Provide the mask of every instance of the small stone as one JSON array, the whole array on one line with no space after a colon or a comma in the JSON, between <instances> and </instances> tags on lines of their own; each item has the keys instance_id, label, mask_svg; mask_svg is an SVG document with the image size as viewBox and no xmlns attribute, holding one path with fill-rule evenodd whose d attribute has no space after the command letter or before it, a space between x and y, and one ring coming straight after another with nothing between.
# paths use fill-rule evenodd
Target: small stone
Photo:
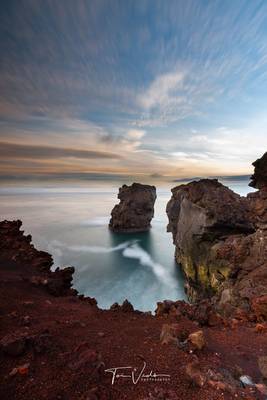
<instances>
[{"instance_id":1,"label":"small stone","mask_svg":"<svg viewBox=\"0 0 267 400\"><path fill-rule=\"evenodd\" d=\"M265 324L257 323L255 327L255 331L258 333L262 333L267 331L267 325Z\"/></svg>"},{"instance_id":2,"label":"small stone","mask_svg":"<svg viewBox=\"0 0 267 400\"><path fill-rule=\"evenodd\" d=\"M104 337L105 335L105 333L103 332L98 332L98 336L100 337Z\"/></svg>"},{"instance_id":3,"label":"small stone","mask_svg":"<svg viewBox=\"0 0 267 400\"><path fill-rule=\"evenodd\" d=\"M259 392L265 395L267 395L267 386L263 384L255 384L255 386Z\"/></svg>"},{"instance_id":4,"label":"small stone","mask_svg":"<svg viewBox=\"0 0 267 400\"><path fill-rule=\"evenodd\" d=\"M205 341L204 334L202 330L200 330L190 334L188 337L188 341L191 342L195 349L201 350L203 349L205 345Z\"/></svg>"},{"instance_id":5,"label":"small stone","mask_svg":"<svg viewBox=\"0 0 267 400\"><path fill-rule=\"evenodd\" d=\"M180 326L179 324L164 324L162 327L161 333L160 336L160 340L162 344L177 344L177 346L179 342L177 337L179 332Z\"/></svg>"},{"instance_id":6,"label":"small stone","mask_svg":"<svg viewBox=\"0 0 267 400\"><path fill-rule=\"evenodd\" d=\"M243 376L240 376L239 380L240 380L244 387L249 386L253 386L254 384L251 377L246 375L241 375Z\"/></svg>"},{"instance_id":7,"label":"small stone","mask_svg":"<svg viewBox=\"0 0 267 400\"><path fill-rule=\"evenodd\" d=\"M27 363L21 366L17 367L18 373L21 375L27 375L29 371L29 367L30 365L31 364Z\"/></svg>"},{"instance_id":8,"label":"small stone","mask_svg":"<svg viewBox=\"0 0 267 400\"><path fill-rule=\"evenodd\" d=\"M237 327L240 323L238 319L234 318L231 320L231 328L233 329L237 328Z\"/></svg>"},{"instance_id":9,"label":"small stone","mask_svg":"<svg viewBox=\"0 0 267 400\"><path fill-rule=\"evenodd\" d=\"M15 356L19 356L20 355L25 351L26 345L26 341L27 337L25 334L17 333L16 332L12 334L9 334L3 337L0 342L0 348L2 348L3 352L9 355Z\"/></svg>"},{"instance_id":10,"label":"small stone","mask_svg":"<svg viewBox=\"0 0 267 400\"><path fill-rule=\"evenodd\" d=\"M9 374L10 377L15 376L17 374L18 370L18 368L14 367L16 368L13 368Z\"/></svg>"}]
</instances>

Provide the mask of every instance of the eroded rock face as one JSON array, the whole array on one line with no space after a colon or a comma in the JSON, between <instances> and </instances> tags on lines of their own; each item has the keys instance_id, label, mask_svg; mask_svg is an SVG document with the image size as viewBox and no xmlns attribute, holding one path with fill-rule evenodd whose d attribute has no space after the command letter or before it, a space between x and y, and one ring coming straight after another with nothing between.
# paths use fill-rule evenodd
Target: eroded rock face
<instances>
[{"instance_id":1,"label":"eroded rock face","mask_svg":"<svg viewBox=\"0 0 267 400\"><path fill-rule=\"evenodd\" d=\"M172 190L173 195L167 206L167 212L169 219L168 230L172 232L176 249L175 253L177 262L180 263L187 279L187 289L189 297L192 301L205 297L209 297L217 310L226 315L245 315L248 319L261 321L267 319L267 157L267 153L254 163L255 171L250 185L260 190L250 194L246 197L241 197L215 180L202 180L177 187Z\"/></svg>"},{"instance_id":2,"label":"eroded rock face","mask_svg":"<svg viewBox=\"0 0 267 400\"><path fill-rule=\"evenodd\" d=\"M228 277L231 271L231 266L227 260L222 260L217 257L217 252L227 236L232 235L246 234L254 231L254 227L250 217L249 207L245 199L236 194L228 188L224 186L216 180L203 179L197 182L192 182L187 185L182 185L172 189L172 197L167 206L167 212L169 219L168 231L171 231L173 235L173 240L176 247L175 254L177 262L181 264L184 272L188 280L188 294L192 301L200 294L205 297L215 292L220 285L222 281Z\"/></svg>"},{"instance_id":3,"label":"eroded rock face","mask_svg":"<svg viewBox=\"0 0 267 400\"><path fill-rule=\"evenodd\" d=\"M111 213L111 219L109 225L110 229L116 232L128 233L145 231L149 230L151 221L154 215L154 205L156 198L156 189L154 186L139 184L141 183L134 183L130 186L124 185L119 189L118 199L119 198L121 202L114 207Z\"/></svg>"}]
</instances>

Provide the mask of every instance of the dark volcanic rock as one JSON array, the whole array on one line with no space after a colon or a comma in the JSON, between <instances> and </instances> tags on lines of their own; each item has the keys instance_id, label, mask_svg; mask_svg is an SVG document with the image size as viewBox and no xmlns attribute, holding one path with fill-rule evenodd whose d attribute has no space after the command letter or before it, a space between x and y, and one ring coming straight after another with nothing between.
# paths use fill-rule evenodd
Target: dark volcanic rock
<instances>
[{"instance_id":1,"label":"dark volcanic rock","mask_svg":"<svg viewBox=\"0 0 267 400\"><path fill-rule=\"evenodd\" d=\"M187 185L182 185L172 189L172 197L167 206L167 213L169 218L168 231L172 231L173 239L176 249L175 253L177 262L180 263L189 283L188 290L189 297L194 301L196 298L196 294L206 295L211 294L217 290L223 280L227 278L231 271L231 266L227 260L218 259L217 252L223 242L228 235L234 235L250 233L254 231L253 225L250 219L249 207L245 199L236 194L228 188L224 186L216 180L203 179L197 182L192 182Z\"/></svg>"},{"instance_id":2,"label":"dark volcanic rock","mask_svg":"<svg viewBox=\"0 0 267 400\"><path fill-rule=\"evenodd\" d=\"M49 270L53 264L53 260L51 255L43 251L38 251L31 242L31 235L24 236L24 231L20 230L22 223L19 219L16 221L4 221L0 222L0 251L2 259L10 259L11 257L12 262L28 266L25 268L31 271L36 271L37 275L30 275L29 281L34 285L41 286L54 296L72 295L76 295L77 292L71 288L72 284L72 276L74 272L74 267L68 267L61 269L58 268L54 271Z\"/></svg>"},{"instance_id":3,"label":"dark volcanic rock","mask_svg":"<svg viewBox=\"0 0 267 400\"><path fill-rule=\"evenodd\" d=\"M151 221L154 215L154 205L156 198L156 188L153 186L134 183L131 186L123 185L119 190L118 198L120 199L120 203L115 206L112 211L109 226L114 232L121 232L125 233L140 232L149 230Z\"/></svg>"},{"instance_id":4,"label":"dark volcanic rock","mask_svg":"<svg viewBox=\"0 0 267 400\"><path fill-rule=\"evenodd\" d=\"M178 187L172 190L173 195L167 206L167 212L169 219L168 230L172 232L174 243L176 247L176 259L181 265L187 279L186 285L189 297L193 301L205 297L212 298L211 301L216 310L227 316L234 315L242 315L251 320L267 320L267 314L267 184L267 158L266 154L254 163L255 169L251 185L261 189L257 192L251 193L246 197L241 197L215 180L203 180Z\"/></svg>"},{"instance_id":5,"label":"dark volcanic rock","mask_svg":"<svg viewBox=\"0 0 267 400\"><path fill-rule=\"evenodd\" d=\"M267 188L267 151L261 158L256 160L252 165L255 167L254 172L254 173L251 178L251 182L250 182L249 186L259 189Z\"/></svg>"}]
</instances>

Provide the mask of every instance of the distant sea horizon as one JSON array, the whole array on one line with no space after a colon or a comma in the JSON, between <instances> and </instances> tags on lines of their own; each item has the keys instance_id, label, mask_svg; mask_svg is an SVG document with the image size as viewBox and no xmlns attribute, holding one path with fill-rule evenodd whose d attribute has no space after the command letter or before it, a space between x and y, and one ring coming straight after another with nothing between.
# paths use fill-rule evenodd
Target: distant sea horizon
<instances>
[{"instance_id":1,"label":"distant sea horizon","mask_svg":"<svg viewBox=\"0 0 267 400\"><path fill-rule=\"evenodd\" d=\"M144 311L155 311L157 301L168 300L186 300L183 275L174 258L174 247L171 234L165 231L168 222L165 209L168 201L171 197L171 188L194 179L175 181L171 180L165 181L154 178L143 182L157 186L157 198L155 206L155 214L150 232L135 234L114 234L109 230L108 225L111 210L118 201L117 196L119 187L134 182L127 180L61 180L0 180L0 194L1 220L6 219L10 220L21 219L26 233L32 235L34 244L38 249L50 252L54 260L54 268L73 265L75 269L73 286L82 294L96 298L101 308L108 308L115 302L121 303L126 297L135 308ZM250 175L241 177L216 177L224 184L243 196L255 189L248 187Z\"/></svg>"}]
</instances>

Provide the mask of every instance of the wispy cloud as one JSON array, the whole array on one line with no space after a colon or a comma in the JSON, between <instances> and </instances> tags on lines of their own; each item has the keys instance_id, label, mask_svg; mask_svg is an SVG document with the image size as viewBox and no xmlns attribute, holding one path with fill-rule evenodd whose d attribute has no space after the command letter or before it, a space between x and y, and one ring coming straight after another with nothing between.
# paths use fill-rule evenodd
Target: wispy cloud
<instances>
[{"instance_id":1,"label":"wispy cloud","mask_svg":"<svg viewBox=\"0 0 267 400\"><path fill-rule=\"evenodd\" d=\"M255 124L259 114L264 114L267 102L266 88L267 80L267 4L260 0L248 1L238 0L233 3L214 1L204 4L193 0L145 1L80 0L75 6L71 0L62 2L29 0L25 2L7 2L1 8L0 41L0 141L8 143L10 147L2 150L5 170L23 171L67 171L99 173L105 171L117 173L178 174L194 174L198 170L207 175L209 170L238 172L248 170L248 166L266 144L264 125ZM103 158L98 162L100 154L112 155Z\"/></svg>"},{"instance_id":2,"label":"wispy cloud","mask_svg":"<svg viewBox=\"0 0 267 400\"><path fill-rule=\"evenodd\" d=\"M92 150L75 149L54 147L50 146L45 146L27 145L10 143L4 142L0 142L0 154L1 158L32 159L43 159L71 158L90 159L118 159L123 158L117 154Z\"/></svg>"}]
</instances>

